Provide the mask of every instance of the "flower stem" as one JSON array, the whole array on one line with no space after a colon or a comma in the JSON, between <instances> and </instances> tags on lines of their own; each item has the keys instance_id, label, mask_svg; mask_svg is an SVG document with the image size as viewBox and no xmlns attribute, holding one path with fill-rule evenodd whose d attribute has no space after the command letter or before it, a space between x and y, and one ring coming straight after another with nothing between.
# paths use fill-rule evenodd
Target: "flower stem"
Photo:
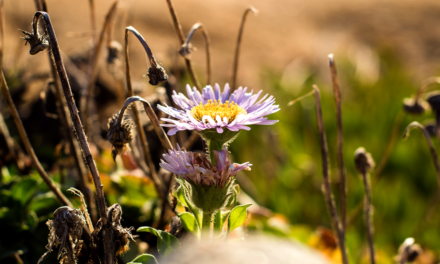
<instances>
[{"instance_id":1,"label":"flower stem","mask_svg":"<svg viewBox=\"0 0 440 264\"><path fill-rule=\"evenodd\" d=\"M221 151L223 147L223 146L222 142L214 140L210 140L208 143L208 147L211 163L214 167L216 165L215 162L214 150L217 151Z\"/></svg>"},{"instance_id":2,"label":"flower stem","mask_svg":"<svg viewBox=\"0 0 440 264\"><path fill-rule=\"evenodd\" d=\"M211 223L213 215L213 213L208 213L204 212L203 214L202 231L203 231L202 234L201 239L203 240L207 239L210 240L211 238Z\"/></svg>"}]
</instances>

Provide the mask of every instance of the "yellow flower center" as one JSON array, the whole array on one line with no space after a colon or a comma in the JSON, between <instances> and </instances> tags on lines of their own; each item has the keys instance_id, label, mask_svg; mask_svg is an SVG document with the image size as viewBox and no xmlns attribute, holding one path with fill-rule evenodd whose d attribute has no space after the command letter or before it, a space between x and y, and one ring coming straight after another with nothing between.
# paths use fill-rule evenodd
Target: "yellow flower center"
<instances>
[{"instance_id":1,"label":"yellow flower center","mask_svg":"<svg viewBox=\"0 0 440 264\"><path fill-rule=\"evenodd\" d=\"M191 109L191 115L197 120L201 122L204 116L211 116L216 122L216 116L220 116L223 121L224 116L228 118L228 122L232 122L240 114L246 115L247 113L245 110L234 102L227 101L222 104L220 99L217 101L209 100L204 106L201 101L200 105L196 106Z\"/></svg>"}]
</instances>

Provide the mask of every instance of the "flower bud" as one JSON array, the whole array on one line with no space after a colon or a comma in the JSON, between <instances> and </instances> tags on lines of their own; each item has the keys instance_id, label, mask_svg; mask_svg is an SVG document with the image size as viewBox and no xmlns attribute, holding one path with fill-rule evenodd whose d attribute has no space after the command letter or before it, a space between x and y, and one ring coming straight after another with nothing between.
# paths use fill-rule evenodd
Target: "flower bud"
<instances>
[{"instance_id":1,"label":"flower bud","mask_svg":"<svg viewBox=\"0 0 440 264\"><path fill-rule=\"evenodd\" d=\"M128 145L133 139L132 129L134 126L130 119L124 119L120 124L118 121L120 113L116 113L113 117L109 118L108 123L108 131L107 136L109 141L113 147L112 152L112 156L115 161L117 154L125 152L129 148Z\"/></svg>"},{"instance_id":2,"label":"flower bud","mask_svg":"<svg viewBox=\"0 0 440 264\"><path fill-rule=\"evenodd\" d=\"M35 34L26 31L20 30L24 35L22 38L26 41L24 45L30 44L30 50L29 54L34 55L44 50L49 47L48 35L40 35L37 31Z\"/></svg>"},{"instance_id":3,"label":"flower bud","mask_svg":"<svg viewBox=\"0 0 440 264\"><path fill-rule=\"evenodd\" d=\"M404 111L407 113L415 115L419 115L425 112L427 108L427 106L426 102L419 100L417 100L417 101L412 98L405 98L403 103L404 105Z\"/></svg>"},{"instance_id":4,"label":"flower bud","mask_svg":"<svg viewBox=\"0 0 440 264\"><path fill-rule=\"evenodd\" d=\"M355 151L355 167L358 172L362 174L366 173L375 167L375 163L370 153L366 152L366 151L362 146Z\"/></svg>"}]
</instances>

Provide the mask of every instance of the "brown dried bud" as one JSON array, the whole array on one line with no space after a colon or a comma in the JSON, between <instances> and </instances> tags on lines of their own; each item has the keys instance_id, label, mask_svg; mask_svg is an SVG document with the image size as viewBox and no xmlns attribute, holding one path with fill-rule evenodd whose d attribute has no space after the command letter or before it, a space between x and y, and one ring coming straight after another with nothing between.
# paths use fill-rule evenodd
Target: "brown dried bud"
<instances>
[{"instance_id":1,"label":"brown dried bud","mask_svg":"<svg viewBox=\"0 0 440 264\"><path fill-rule=\"evenodd\" d=\"M119 118L120 112L111 117L108 121L108 131L107 135L109 142L113 145L112 152L112 156L114 160L119 153L123 153L130 148L128 145L133 139L132 129L134 126L130 119L123 119L122 122L118 122Z\"/></svg>"},{"instance_id":2,"label":"brown dried bud","mask_svg":"<svg viewBox=\"0 0 440 264\"><path fill-rule=\"evenodd\" d=\"M122 50L122 45L118 42L113 40L112 42L111 40L109 47L108 45L108 49L107 62L110 64L115 64L119 62L120 53Z\"/></svg>"},{"instance_id":3,"label":"brown dried bud","mask_svg":"<svg viewBox=\"0 0 440 264\"><path fill-rule=\"evenodd\" d=\"M402 244L399 248L398 253L398 254L395 258L399 263L414 262L417 258L422 252L422 251L421 247L417 244L413 243L415 242L413 238L407 238Z\"/></svg>"},{"instance_id":4,"label":"brown dried bud","mask_svg":"<svg viewBox=\"0 0 440 264\"><path fill-rule=\"evenodd\" d=\"M98 222L95 229L92 234L91 243L91 247L92 251L90 255L88 263L104 263L104 247L103 243L111 244L106 247L112 249L112 255L114 259L114 263L118 263L117 260L117 256L126 253L129 249L129 238L133 241L136 236L132 236L131 232L134 228L133 227L127 228L122 227L121 223L122 217L122 210L120 204L114 204L108 208L108 223L105 227L100 219ZM113 239L110 241L106 240L105 237L110 237Z\"/></svg>"},{"instance_id":5,"label":"brown dried bud","mask_svg":"<svg viewBox=\"0 0 440 264\"><path fill-rule=\"evenodd\" d=\"M188 59L190 58L190 56L191 52L197 50L195 47L193 47L191 43L185 43L180 47L179 51L178 51L180 55Z\"/></svg>"},{"instance_id":6,"label":"brown dried bud","mask_svg":"<svg viewBox=\"0 0 440 264\"><path fill-rule=\"evenodd\" d=\"M418 115L419 115L425 112L427 108L428 107L426 102L419 100L416 101L412 98L405 98L403 103L404 105L404 111L409 114Z\"/></svg>"},{"instance_id":7,"label":"brown dried bud","mask_svg":"<svg viewBox=\"0 0 440 264\"><path fill-rule=\"evenodd\" d=\"M370 153L366 152L366 151L362 146L355 151L355 167L358 172L362 174L366 173L375 167L375 163Z\"/></svg>"},{"instance_id":8,"label":"brown dried bud","mask_svg":"<svg viewBox=\"0 0 440 264\"><path fill-rule=\"evenodd\" d=\"M168 76L164 68L157 64L156 65L152 64L152 66L148 68L148 73L146 74L149 78L149 83L152 85L157 85L162 82L166 81L168 78Z\"/></svg>"},{"instance_id":9,"label":"brown dried bud","mask_svg":"<svg viewBox=\"0 0 440 264\"><path fill-rule=\"evenodd\" d=\"M39 32L33 33L28 32L20 29L20 30L24 35L22 38L26 41L25 44L29 43L31 48L29 54L34 55L44 50L50 46L48 40L49 36L47 35L40 35Z\"/></svg>"},{"instance_id":10,"label":"brown dried bud","mask_svg":"<svg viewBox=\"0 0 440 264\"><path fill-rule=\"evenodd\" d=\"M431 107L433 111L439 111L440 109L440 91L435 91L428 94L427 95L427 101Z\"/></svg>"},{"instance_id":11,"label":"brown dried bud","mask_svg":"<svg viewBox=\"0 0 440 264\"><path fill-rule=\"evenodd\" d=\"M435 137L436 135L436 128L437 130L435 122L436 121L428 120L424 122L423 125L431 137Z\"/></svg>"},{"instance_id":12,"label":"brown dried bud","mask_svg":"<svg viewBox=\"0 0 440 264\"><path fill-rule=\"evenodd\" d=\"M61 263L76 263L76 258L82 247L83 240L80 240L85 222L84 217L80 210L70 208L70 207L65 206L57 209L54 213L54 220L50 220L46 223L50 230L48 241L49 242L46 246L47 252L39 259L38 264L55 248L59 246L58 260L59 258Z\"/></svg>"}]
</instances>

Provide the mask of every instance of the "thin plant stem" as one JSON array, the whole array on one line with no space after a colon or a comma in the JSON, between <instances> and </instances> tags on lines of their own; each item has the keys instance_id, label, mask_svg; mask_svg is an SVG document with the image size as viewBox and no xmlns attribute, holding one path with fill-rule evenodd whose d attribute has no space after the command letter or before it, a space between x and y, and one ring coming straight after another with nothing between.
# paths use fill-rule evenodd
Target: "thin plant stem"
<instances>
[{"instance_id":1,"label":"thin plant stem","mask_svg":"<svg viewBox=\"0 0 440 264\"><path fill-rule=\"evenodd\" d=\"M419 102L418 101L420 97L423 93L427 92L429 86L436 84L440 84L440 77L431 77L424 80L421 85L417 91L415 98L415 102Z\"/></svg>"},{"instance_id":2,"label":"thin plant stem","mask_svg":"<svg viewBox=\"0 0 440 264\"><path fill-rule=\"evenodd\" d=\"M180 24L172 2L171 0L166 0L167 2L168 7L172 17L174 27L177 35L179 39L180 45L184 44L185 40L182 28ZM198 90L202 89L200 84L195 73L190 60L188 58L184 58L187 69L191 79L193 83L197 88Z\"/></svg>"},{"instance_id":3,"label":"thin plant stem","mask_svg":"<svg viewBox=\"0 0 440 264\"><path fill-rule=\"evenodd\" d=\"M152 179L159 196L162 199L163 203L165 198L163 185L158 176L152 159L150 149L149 151L149 146L142 123L140 118L140 114L136 104L132 104L132 110L138 134L139 135L145 162L148 166L150 170L150 175ZM126 81L127 85L128 93L130 97L135 95L132 87L131 78L130 64L129 55L129 33L134 31L140 35L134 28L128 27L125 31L125 48L126 70ZM118 123L121 124L123 113L122 109L119 118L121 121ZM147 54L150 53L152 54L151 50L148 48Z\"/></svg>"},{"instance_id":4,"label":"thin plant stem","mask_svg":"<svg viewBox=\"0 0 440 264\"><path fill-rule=\"evenodd\" d=\"M204 240L211 240L212 236L212 233L211 224L213 216L213 213L205 213L204 211L203 215L202 228L202 235L201 239Z\"/></svg>"},{"instance_id":5,"label":"thin plant stem","mask_svg":"<svg viewBox=\"0 0 440 264\"><path fill-rule=\"evenodd\" d=\"M346 250L344 234L342 228L337 212L336 205L331 191L329 165L328 151L326 138L325 133L323 120L321 103L320 94L319 88L315 85L313 86L315 93L315 104L319 135L320 135L321 151L322 158L323 176L324 182L323 187L323 191L326 203L331 217L332 223L333 228L337 234L339 246L341 251L343 264L348 264L348 259Z\"/></svg>"},{"instance_id":6,"label":"thin plant stem","mask_svg":"<svg viewBox=\"0 0 440 264\"><path fill-rule=\"evenodd\" d=\"M0 67L1 71L1 79L2 93L9 107L10 111L19 133L21 139L25 147L26 151L31 159L33 165L43 180L55 195L61 204L73 208L73 206L70 202L64 195L61 191L49 177L36 156L34 150L31 145L17 110L10 94L9 89L4 76L2 67Z\"/></svg>"},{"instance_id":7,"label":"thin plant stem","mask_svg":"<svg viewBox=\"0 0 440 264\"><path fill-rule=\"evenodd\" d=\"M96 22L96 14L94 0L89 0L90 18L91 25L91 29L93 33L92 35L93 43L94 44L95 44L96 38L97 23Z\"/></svg>"},{"instance_id":8,"label":"thin plant stem","mask_svg":"<svg viewBox=\"0 0 440 264\"><path fill-rule=\"evenodd\" d=\"M439 186L439 192L440 190L440 165L437 152L436 151L433 144L430 136L429 133L424 126L417 122L413 122L409 124L405 130L403 138L405 139L409 136L410 132L413 128L417 128L421 130L428 144L433 162L436 171L438 184Z\"/></svg>"},{"instance_id":9,"label":"thin plant stem","mask_svg":"<svg viewBox=\"0 0 440 264\"><path fill-rule=\"evenodd\" d=\"M104 227L103 232L103 241L112 241L112 233L106 230L108 225L107 210L102 183L95 163L90 150L79 116L77 108L74 101L73 96L67 75L65 69L54 30L50 18L48 14L44 12L36 12L33 19L33 24L35 28L38 20L43 16L47 33L48 33L51 51L54 59L60 80L67 103L72 121L79 141L88 166L93 178L97 194L97 200L99 207L101 219ZM111 245L111 243L104 243L105 264L113 264L113 255Z\"/></svg>"},{"instance_id":10,"label":"thin plant stem","mask_svg":"<svg viewBox=\"0 0 440 264\"><path fill-rule=\"evenodd\" d=\"M3 0L0 3L0 57L0 67L1 89L3 95L9 107L12 116L15 123L21 139L25 147L26 151L30 157L33 165L43 180L49 188L55 195L61 204L73 208L73 205L71 203L64 195L61 191L49 177L39 161L30 142L19 115L11 96L3 71L3 50L4 46L3 27Z\"/></svg>"},{"instance_id":11,"label":"thin plant stem","mask_svg":"<svg viewBox=\"0 0 440 264\"><path fill-rule=\"evenodd\" d=\"M81 111L86 128L86 131L90 131L90 107L93 102L94 94L95 83L98 73L100 53L103 45L105 34L116 12L117 6L119 2L118 0L115 0L111 6L107 14L98 40L94 48L92 58L90 64L86 90L81 95L80 103Z\"/></svg>"},{"instance_id":12,"label":"thin plant stem","mask_svg":"<svg viewBox=\"0 0 440 264\"><path fill-rule=\"evenodd\" d=\"M329 65L332 78L332 83L335 101L337 120L337 161L339 169L339 175L341 199L340 203L341 219L342 229L345 238L346 222L346 203L347 189L345 169L344 165L343 152L343 141L342 118L341 95L339 82L335 63L334 59L333 54L328 55L329 61Z\"/></svg>"},{"instance_id":13,"label":"thin plant stem","mask_svg":"<svg viewBox=\"0 0 440 264\"><path fill-rule=\"evenodd\" d=\"M399 129L404 116L403 110L401 110L396 117L393 125L391 134L383 155L375 172L372 181L372 187L376 186L380 179L391 154L392 151L399 133ZM361 214L363 206L363 200L357 204L357 206L351 212L348 217L346 226L350 226L357 217Z\"/></svg>"},{"instance_id":14,"label":"thin plant stem","mask_svg":"<svg viewBox=\"0 0 440 264\"><path fill-rule=\"evenodd\" d=\"M43 11L42 6L40 0L34 0L35 6L38 12L39 11Z\"/></svg>"},{"instance_id":15,"label":"thin plant stem","mask_svg":"<svg viewBox=\"0 0 440 264\"><path fill-rule=\"evenodd\" d=\"M369 176L369 174L366 170L362 173L361 174L365 191L364 204L365 223L367 231L367 235L370 253L370 258L371 264L375 264L375 253L373 241L373 225L371 199L371 186Z\"/></svg>"},{"instance_id":16,"label":"thin plant stem","mask_svg":"<svg viewBox=\"0 0 440 264\"><path fill-rule=\"evenodd\" d=\"M96 206L93 200L93 194L88 185L88 175L85 166L80 148L78 142L74 133L73 128L72 122L69 118L69 109L68 111L66 100L63 95L63 90L61 86L55 65L55 61L53 61L53 57L48 52L48 57L55 90L56 99L58 103L59 107L59 114L61 125L66 128L68 141L72 150L72 155L74 159L76 166L78 172L79 186L86 199L86 200L90 207L90 212L94 223L98 220L96 213ZM41 11L47 12L47 5L43 5L43 10Z\"/></svg>"},{"instance_id":17,"label":"thin plant stem","mask_svg":"<svg viewBox=\"0 0 440 264\"><path fill-rule=\"evenodd\" d=\"M242 39L242 37L247 16L250 12L255 13L253 14L258 13L258 10L251 6L246 9L243 15L238 35L235 52L233 64L233 76L232 80L231 93L236 89L238 66L240 52L240 48Z\"/></svg>"},{"instance_id":18,"label":"thin plant stem","mask_svg":"<svg viewBox=\"0 0 440 264\"><path fill-rule=\"evenodd\" d=\"M192 37L196 30L200 29L204 37L206 46L206 52L207 72L207 85L211 85L211 71L212 67L211 62L211 45L209 35L207 29L201 23L198 23L194 24L189 33L185 42L182 46L182 48L184 48L188 50L190 49L190 42Z\"/></svg>"}]
</instances>

